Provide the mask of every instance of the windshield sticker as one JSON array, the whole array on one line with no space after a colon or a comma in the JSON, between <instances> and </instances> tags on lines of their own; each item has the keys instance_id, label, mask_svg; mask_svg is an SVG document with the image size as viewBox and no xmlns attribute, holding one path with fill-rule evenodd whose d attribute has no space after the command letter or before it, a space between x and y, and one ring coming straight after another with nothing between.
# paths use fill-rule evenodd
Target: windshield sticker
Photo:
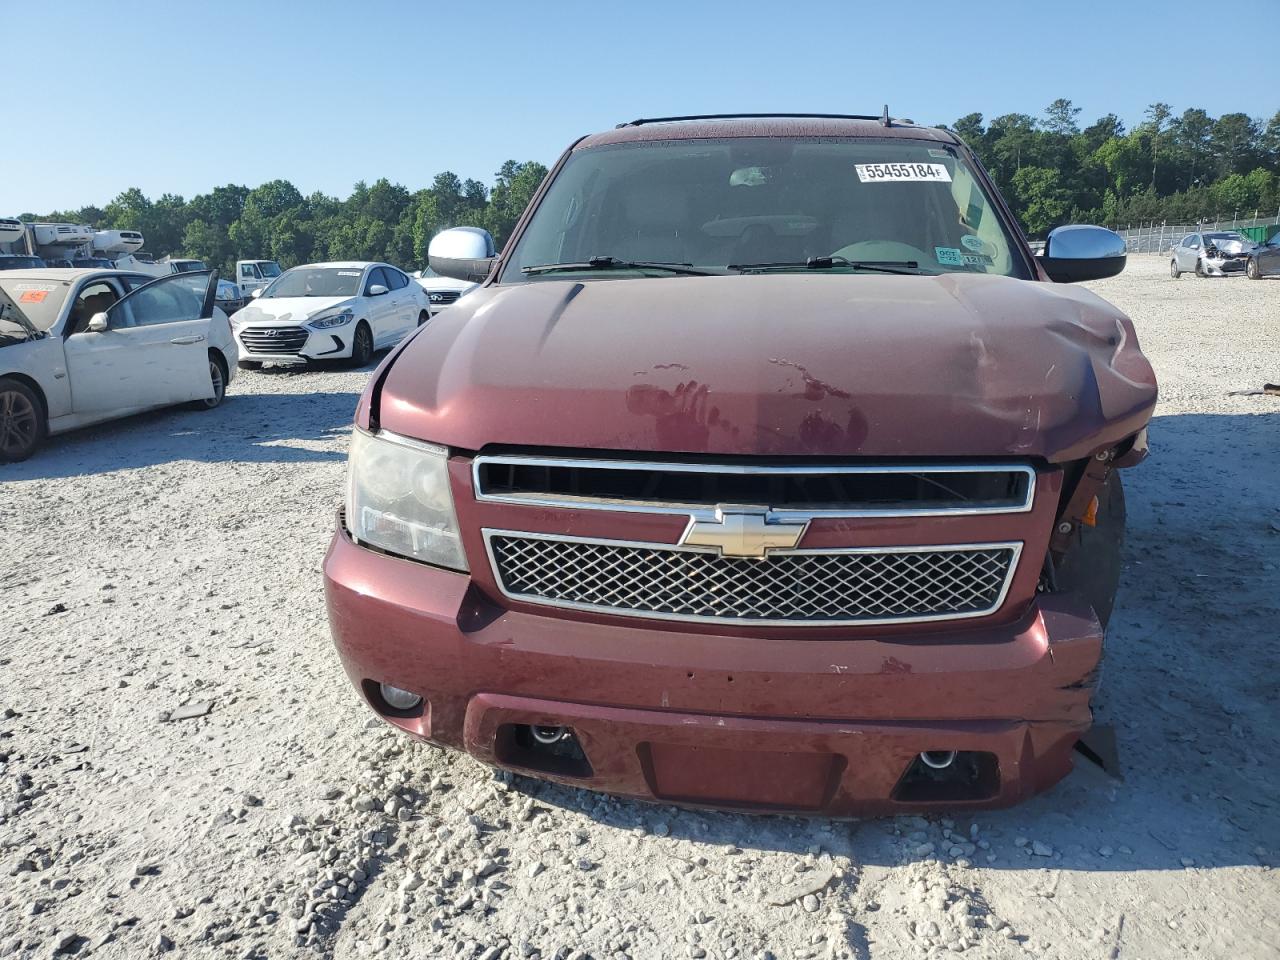
<instances>
[{"instance_id":1,"label":"windshield sticker","mask_svg":"<svg viewBox=\"0 0 1280 960\"><path fill-rule=\"evenodd\" d=\"M992 257L981 254L964 254L962 258L965 265L970 266L983 266L990 265L993 261Z\"/></svg>"},{"instance_id":2,"label":"windshield sticker","mask_svg":"<svg viewBox=\"0 0 1280 960\"><path fill-rule=\"evenodd\" d=\"M986 245L982 239L973 235L965 235L961 237L961 245L973 252L982 252Z\"/></svg>"},{"instance_id":3,"label":"windshield sticker","mask_svg":"<svg viewBox=\"0 0 1280 960\"><path fill-rule=\"evenodd\" d=\"M337 271L337 276L359 277L362 273L359 271L348 271L341 270Z\"/></svg>"},{"instance_id":4,"label":"windshield sticker","mask_svg":"<svg viewBox=\"0 0 1280 960\"><path fill-rule=\"evenodd\" d=\"M939 264L959 266L965 265L960 250L955 248L935 246L935 258Z\"/></svg>"},{"instance_id":5,"label":"windshield sticker","mask_svg":"<svg viewBox=\"0 0 1280 960\"><path fill-rule=\"evenodd\" d=\"M943 164L933 163L867 163L869 164L854 164L859 178L863 183L874 182L951 182L950 173Z\"/></svg>"},{"instance_id":6,"label":"windshield sticker","mask_svg":"<svg viewBox=\"0 0 1280 960\"><path fill-rule=\"evenodd\" d=\"M949 159L954 155L949 151L945 149L928 148L928 154L932 157L942 159Z\"/></svg>"},{"instance_id":7,"label":"windshield sticker","mask_svg":"<svg viewBox=\"0 0 1280 960\"><path fill-rule=\"evenodd\" d=\"M29 289L22 292L18 302L27 303L40 303L44 301L50 291L46 289L44 290Z\"/></svg>"}]
</instances>

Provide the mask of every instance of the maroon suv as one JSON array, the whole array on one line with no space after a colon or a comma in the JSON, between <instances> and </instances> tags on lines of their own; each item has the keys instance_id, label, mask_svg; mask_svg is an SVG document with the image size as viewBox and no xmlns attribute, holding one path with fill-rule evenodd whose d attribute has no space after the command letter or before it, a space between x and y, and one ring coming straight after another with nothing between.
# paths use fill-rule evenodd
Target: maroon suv
<instances>
[{"instance_id":1,"label":"maroon suv","mask_svg":"<svg viewBox=\"0 0 1280 960\"><path fill-rule=\"evenodd\" d=\"M1036 258L977 159L951 132L883 118L795 116L641 120L575 142L550 173L499 257L485 231L459 227L431 241L432 269L483 283L384 360L360 401L350 453L350 490L324 567L332 632L347 673L375 712L402 730L503 767L575 785L673 803L844 814L1013 803L1054 783L1069 770L1072 747L1086 729L1118 573L1125 510L1117 469L1140 461L1157 388L1128 317L1086 289L1061 283L1113 275L1124 267L1124 242L1100 227L1059 227Z\"/></svg>"}]
</instances>

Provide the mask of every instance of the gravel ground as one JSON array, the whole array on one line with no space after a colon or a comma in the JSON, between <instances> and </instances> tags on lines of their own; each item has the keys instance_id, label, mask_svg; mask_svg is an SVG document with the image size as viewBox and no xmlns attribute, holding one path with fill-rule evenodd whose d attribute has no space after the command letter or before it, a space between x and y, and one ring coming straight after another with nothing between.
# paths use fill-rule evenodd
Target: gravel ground
<instances>
[{"instance_id":1,"label":"gravel ground","mask_svg":"<svg viewBox=\"0 0 1280 960\"><path fill-rule=\"evenodd\" d=\"M352 408L368 371L243 373L217 412L165 411L55 439L29 463L0 468L5 591L0 609L0 957L143 956L565 958L912 958L961 952L983 957L1259 958L1280 956L1280 772L1276 768L1280 572L1280 397L1228 394L1280 380L1280 281L1169 279L1165 260L1142 258L1097 290L1131 313L1162 382L1151 460L1127 475L1131 526L1122 594L1110 634L1104 709L1118 728L1126 778L1118 783L1084 762L1054 791L1016 809L957 819L905 818L849 822L696 813L617 800L499 775L466 758L410 743L370 718L342 675L327 634L318 567L335 517Z\"/></svg>"}]
</instances>

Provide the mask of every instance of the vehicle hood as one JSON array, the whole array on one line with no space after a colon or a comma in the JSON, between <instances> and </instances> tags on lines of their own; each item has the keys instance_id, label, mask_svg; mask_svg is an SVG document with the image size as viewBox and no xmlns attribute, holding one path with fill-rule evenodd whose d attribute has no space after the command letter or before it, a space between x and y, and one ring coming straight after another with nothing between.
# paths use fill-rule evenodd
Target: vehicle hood
<instances>
[{"instance_id":1,"label":"vehicle hood","mask_svg":"<svg viewBox=\"0 0 1280 960\"><path fill-rule=\"evenodd\" d=\"M346 306L352 306L356 299L351 297L297 297L293 298L260 298L253 301L235 314L237 323L241 324L259 322L286 322L294 324L300 324L321 313L329 313Z\"/></svg>"},{"instance_id":2,"label":"vehicle hood","mask_svg":"<svg viewBox=\"0 0 1280 960\"><path fill-rule=\"evenodd\" d=\"M483 288L434 320L390 361L378 394L361 403L360 420L367 423L371 409L383 429L472 451L493 445L732 455L900 457L1040 456L1052 461L1076 459L1133 434L1148 421L1156 399L1155 379L1127 316L1085 288L980 275L915 276L777 274L767 275L536 282Z\"/></svg>"},{"instance_id":3,"label":"vehicle hood","mask_svg":"<svg viewBox=\"0 0 1280 960\"><path fill-rule=\"evenodd\" d=\"M1215 240L1211 241L1212 245L1221 253L1233 257L1255 250L1258 246L1252 242L1236 239L1229 240Z\"/></svg>"}]
</instances>

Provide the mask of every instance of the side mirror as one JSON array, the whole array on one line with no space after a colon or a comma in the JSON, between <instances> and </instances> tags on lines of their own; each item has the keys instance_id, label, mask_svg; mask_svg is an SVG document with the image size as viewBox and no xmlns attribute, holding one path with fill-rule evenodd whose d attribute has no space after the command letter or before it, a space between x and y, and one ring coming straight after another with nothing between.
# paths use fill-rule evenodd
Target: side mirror
<instances>
[{"instance_id":1,"label":"side mirror","mask_svg":"<svg viewBox=\"0 0 1280 960\"><path fill-rule=\"evenodd\" d=\"M1117 275L1124 269L1127 257L1125 240L1116 233L1101 227L1086 225L1062 226L1050 232L1038 260L1053 282L1067 283L1101 279Z\"/></svg>"},{"instance_id":2,"label":"side mirror","mask_svg":"<svg viewBox=\"0 0 1280 960\"><path fill-rule=\"evenodd\" d=\"M428 251L428 266L436 273L442 276L477 283L486 279L496 259L496 250L492 236L484 229L473 227L457 227L442 231L431 240Z\"/></svg>"},{"instance_id":3,"label":"side mirror","mask_svg":"<svg viewBox=\"0 0 1280 960\"><path fill-rule=\"evenodd\" d=\"M91 317L84 331L93 333L104 332L108 329L108 318L106 312L98 312Z\"/></svg>"},{"instance_id":4,"label":"side mirror","mask_svg":"<svg viewBox=\"0 0 1280 960\"><path fill-rule=\"evenodd\" d=\"M250 292L249 296L254 299L260 297L263 291L263 288L255 288Z\"/></svg>"},{"instance_id":5,"label":"side mirror","mask_svg":"<svg viewBox=\"0 0 1280 960\"><path fill-rule=\"evenodd\" d=\"M368 295L373 296L379 296L387 294L389 291L386 286L379 284L373 284L368 291Z\"/></svg>"}]
</instances>

